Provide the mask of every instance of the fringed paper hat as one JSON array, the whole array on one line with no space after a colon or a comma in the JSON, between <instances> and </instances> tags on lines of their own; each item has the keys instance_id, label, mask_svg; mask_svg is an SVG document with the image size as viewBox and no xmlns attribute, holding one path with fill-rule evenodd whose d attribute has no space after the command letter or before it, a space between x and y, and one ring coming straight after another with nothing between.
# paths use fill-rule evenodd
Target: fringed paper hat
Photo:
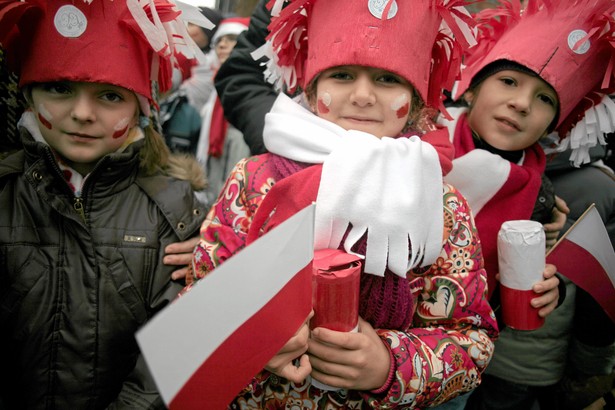
<instances>
[{"instance_id":1,"label":"fringed paper hat","mask_svg":"<svg viewBox=\"0 0 615 410\"><path fill-rule=\"evenodd\" d=\"M195 58L200 51L187 33L185 24L179 17L182 12L172 0L0 0L0 42L7 53L10 66L19 76L21 86L33 83L57 81L72 81L110 83L134 91L139 97L144 114L149 115L149 103L156 105L156 87L162 93L172 86L172 69L176 62L176 54L182 54L188 58ZM190 14L204 26L212 26L195 7L195 12Z\"/></svg>"},{"instance_id":2,"label":"fringed paper hat","mask_svg":"<svg viewBox=\"0 0 615 410\"><path fill-rule=\"evenodd\" d=\"M573 153L570 159L576 166L589 161L588 149L599 143L606 144L604 134L615 131L615 105L608 95L615 91L614 71L615 55L615 1L608 0L528 0L526 9L522 10L519 0L507 0L498 8L485 10L477 14L478 28L478 45L469 51L466 61L467 66L456 89L456 98L462 95L474 81L475 76L480 77L493 66L503 61L515 62L531 70L552 86L558 94L560 109L555 130L558 136L563 140L559 146L561 152L571 146Z\"/></svg>"},{"instance_id":3,"label":"fringed paper hat","mask_svg":"<svg viewBox=\"0 0 615 410\"><path fill-rule=\"evenodd\" d=\"M471 28L473 21L463 6L462 0L289 0L285 8L282 0L271 0L272 19L267 44L252 54L255 59L265 56L270 59L265 72L266 78L280 89L285 85L290 93L298 87L304 88L323 70L339 65L361 65L384 69L402 76L414 86L427 105L444 110L442 89L451 87L458 75L463 51L475 43Z\"/></svg>"}]
</instances>

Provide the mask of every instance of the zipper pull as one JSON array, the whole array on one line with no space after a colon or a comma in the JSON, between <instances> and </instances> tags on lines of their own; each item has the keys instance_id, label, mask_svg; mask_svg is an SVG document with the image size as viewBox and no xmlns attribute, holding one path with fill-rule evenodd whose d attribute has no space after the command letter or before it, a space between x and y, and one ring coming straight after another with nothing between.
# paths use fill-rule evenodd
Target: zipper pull
<instances>
[{"instance_id":1,"label":"zipper pull","mask_svg":"<svg viewBox=\"0 0 615 410\"><path fill-rule=\"evenodd\" d=\"M81 217L84 223L86 222L85 217L85 215L83 207L83 202L81 197L75 197L75 200L73 206L75 210Z\"/></svg>"}]
</instances>

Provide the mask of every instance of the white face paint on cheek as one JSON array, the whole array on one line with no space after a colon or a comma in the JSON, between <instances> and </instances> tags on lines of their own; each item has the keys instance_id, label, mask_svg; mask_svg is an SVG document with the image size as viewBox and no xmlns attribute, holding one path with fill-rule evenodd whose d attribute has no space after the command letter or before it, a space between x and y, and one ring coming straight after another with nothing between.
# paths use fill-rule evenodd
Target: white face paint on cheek
<instances>
[{"instance_id":1,"label":"white face paint on cheek","mask_svg":"<svg viewBox=\"0 0 615 410\"><path fill-rule=\"evenodd\" d=\"M409 95L405 93L395 98L391 104L391 108L396 114L397 118L403 118L407 116L409 112L410 107L409 100Z\"/></svg>"},{"instance_id":2,"label":"white face paint on cheek","mask_svg":"<svg viewBox=\"0 0 615 410\"><path fill-rule=\"evenodd\" d=\"M115 126L114 129L115 131L119 130L124 129L126 128L130 121L130 118L126 117L118 122Z\"/></svg>"},{"instance_id":3,"label":"white face paint on cheek","mask_svg":"<svg viewBox=\"0 0 615 410\"><path fill-rule=\"evenodd\" d=\"M38 119L41 123L44 126L48 129L52 129L52 126L51 121L53 118L52 114L47 110L45 106L41 103L37 108L38 114Z\"/></svg>"},{"instance_id":4,"label":"white face paint on cheek","mask_svg":"<svg viewBox=\"0 0 615 410\"><path fill-rule=\"evenodd\" d=\"M329 107L331 103L331 95L327 92L326 91L318 98L317 105L317 112L321 114L328 114L330 110L329 111Z\"/></svg>"},{"instance_id":5,"label":"white face paint on cheek","mask_svg":"<svg viewBox=\"0 0 615 410\"><path fill-rule=\"evenodd\" d=\"M113 139L114 138L119 138L126 134L130 122L130 118L126 117L118 122L114 127Z\"/></svg>"},{"instance_id":6,"label":"white face paint on cheek","mask_svg":"<svg viewBox=\"0 0 615 410\"><path fill-rule=\"evenodd\" d=\"M396 111L403 107L409 100L409 95L404 93L400 95L393 100L391 104L391 110Z\"/></svg>"},{"instance_id":7,"label":"white face paint on cheek","mask_svg":"<svg viewBox=\"0 0 615 410\"><path fill-rule=\"evenodd\" d=\"M328 107L331 105L332 98L329 92L324 92L322 96L322 101L325 106Z\"/></svg>"}]
</instances>

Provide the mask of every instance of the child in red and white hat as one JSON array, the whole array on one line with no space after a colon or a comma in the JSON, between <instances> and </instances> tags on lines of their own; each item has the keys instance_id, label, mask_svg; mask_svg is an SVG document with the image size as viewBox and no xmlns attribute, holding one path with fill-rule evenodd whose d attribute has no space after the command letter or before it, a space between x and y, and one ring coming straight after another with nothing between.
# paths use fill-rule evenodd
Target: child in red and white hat
<instances>
[{"instance_id":1,"label":"child in red and white hat","mask_svg":"<svg viewBox=\"0 0 615 410\"><path fill-rule=\"evenodd\" d=\"M198 49L192 45L176 5L170 1L103 0L85 1L55 0L1 0L0 5L0 42L16 75L29 107L19 120L20 150L0 161L0 327L1 337L0 406L8 408L165 408L135 343L134 332L175 297L183 285L170 279L174 266L161 263L166 245L188 239L197 232L205 210L195 199L190 182L168 177L172 166L168 150L154 127L157 94L169 88L176 52L191 58Z\"/></svg>"},{"instance_id":2,"label":"child in red and white hat","mask_svg":"<svg viewBox=\"0 0 615 410\"><path fill-rule=\"evenodd\" d=\"M359 332L348 334L318 327L309 333L307 323L237 397L230 407L286 408L295 404L304 408L425 407L441 403L476 387L492 353L492 340L497 334L492 310L486 302L486 288L479 241L464 197L453 187L442 183L442 173L450 170L448 136L431 125L428 107L442 107L442 87L453 82L458 72L461 52L472 38L465 22L470 19L456 1L296 0L281 9L282 2L273 2L269 40L264 50L273 60L266 73L280 85L304 90L304 106L281 93L266 119L265 143L270 153L241 160L235 167L201 229L201 241L195 250L194 273L199 279L286 218L316 200L315 249L338 248L365 257L361 283ZM310 385L310 377L341 390L326 391ZM424 140L440 142L438 150Z\"/></svg>"},{"instance_id":3,"label":"child in red and white hat","mask_svg":"<svg viewBox=\"0 0 615 410\"><path fill-rule=\"evenodd\" d=\"M499 8L479 13L479 45L470 50L457 90L469 107L449 109L455 120L448 124L455 147L453 171L444 178L460 188L472 206L483 247L490 292L497 289L496 275L498 271L497 233L503 222L518 219L533 219L545 224L549 244L553 245L565 223L557 208L554 188L544 174L547 159L540 143L549 134L573 147L571 161L578 165L586 161L589 147L604 142L604 134L615 130L615 105L608 96L615 88L612 71L615 54L612 42L615 4L609 0L551 2L539 0L529 0L524 11L518 0L503 2ZM479 401L476 408L487 409L503 408L520 409L530 408L535 399L551 409L559 399L553 386L563 377L574 312L574 287L568 283L565 301L556 309L555 284L557 278L545 274L545 280L535 285L534 289L552 288L534 301L542 316L550 315L544 326L536 331L524 332L504 329L496 345L496 353L475 398ZM615 357L612 324L603 311L599 319L585 320L584 328L595 320L600 323L602 339L612 340L600 349L603 364L612 368ZM499 304L497 293L490 300L495 307ZM553 212L558 220L553 223Z\"/></svg>"}]
</instances>

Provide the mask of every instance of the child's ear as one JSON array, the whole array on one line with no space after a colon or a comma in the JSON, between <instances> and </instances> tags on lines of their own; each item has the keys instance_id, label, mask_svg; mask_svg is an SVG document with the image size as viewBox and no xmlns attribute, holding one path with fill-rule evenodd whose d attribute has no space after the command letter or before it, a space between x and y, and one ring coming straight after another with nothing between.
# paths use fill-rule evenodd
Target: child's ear
<instances>
[{"instance_id":1,"label":"child's ear","mask_svg":"<svg viewBox=\"0 0 615 410\"><path fill-rule=\"evenodd\" d=\"M473 103L475 96L474 92L472 91L466 91L463 96L463 98L468 106L471 107Z\"/></svg>"}]
</instances>

